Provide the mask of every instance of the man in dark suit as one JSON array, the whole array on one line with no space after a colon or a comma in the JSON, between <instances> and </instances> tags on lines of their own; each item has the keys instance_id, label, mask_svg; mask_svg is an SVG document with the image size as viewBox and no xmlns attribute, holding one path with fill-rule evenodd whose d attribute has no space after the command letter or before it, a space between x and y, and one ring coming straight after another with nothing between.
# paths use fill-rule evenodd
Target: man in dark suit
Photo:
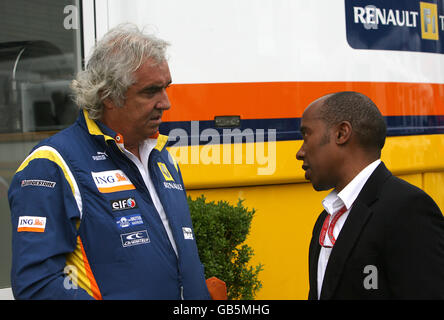
<instances>
[{"instance_id":1,"label":"man in dark suit","mask_svg":"<svg viewBox=\"0 0 444 320\"><path fill-rule=\"evenodd\" d=\"M333 189L323 201L324 210L315 223L309 251L309 276L310 286L309 299L444 299L444 219L440 210L433 200L422 190L392 175L380 158L386 135L386 124L376 105L367 96L354 92L340 92L322 97L311 104L304 112L301 123L301 131L304 141L296 156L302 162L306 177L317 191Z\"/></svg>"}]
</instances>

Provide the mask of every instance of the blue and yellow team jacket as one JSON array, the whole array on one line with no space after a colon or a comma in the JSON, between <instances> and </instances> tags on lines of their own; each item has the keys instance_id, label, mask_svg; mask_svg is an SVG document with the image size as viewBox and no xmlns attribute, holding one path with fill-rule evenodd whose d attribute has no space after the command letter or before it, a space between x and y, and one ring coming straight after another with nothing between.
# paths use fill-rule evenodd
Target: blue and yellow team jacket
<instances>
[{"instance_id":1,"label":"blue and yellow team jacket","mask_svg":"<svg viewBox=\"0 0 444 320\"><path fill-rule=\"evenodd\" d=\"M159 134L156 146L150 154L148 161L149 172L170 224L179 255L173 249L161 220L137 167L121 151L115 141L115 133L89 118L87 112L82 111L75 124L38 144L17 170L10 187L9 194L13 231L11 284L15 298L38 299L209 299L202 265L199 258L182 178L178 166L165 148L167 137Z\"/></svg>"}]
</instances>

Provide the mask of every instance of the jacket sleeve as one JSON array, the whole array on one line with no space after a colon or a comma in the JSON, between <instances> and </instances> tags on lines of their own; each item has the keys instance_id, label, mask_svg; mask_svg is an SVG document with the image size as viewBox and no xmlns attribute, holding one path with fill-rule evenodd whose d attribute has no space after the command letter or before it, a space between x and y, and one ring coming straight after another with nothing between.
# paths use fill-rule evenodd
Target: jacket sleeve
<instances>
[{"instance_id":1,"label":"jacket sleeve","mask_svg":"<svg viewBox=\"0 0 444 320\"><path fill-rule=\"evenodd\" d=\"M93 299L86 291L72 283L64 272L66 265L66 255L75 250L77 233L76 224L81 217L80 193L74 187L75 181L66 164L55 149L49 148L40 148L33 152L18 169L11 183L8 195L11 210L12 232L12 259L11 282L13 292L15 299Z\"/></svg>"}]
</instances>

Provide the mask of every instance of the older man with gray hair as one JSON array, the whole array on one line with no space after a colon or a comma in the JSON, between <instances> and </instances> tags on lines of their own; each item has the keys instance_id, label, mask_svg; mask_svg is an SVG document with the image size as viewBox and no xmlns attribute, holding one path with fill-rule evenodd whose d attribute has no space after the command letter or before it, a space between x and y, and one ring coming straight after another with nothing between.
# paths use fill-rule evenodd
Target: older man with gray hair
<instances>
[{"instance_id":1,"label":"older man with gray hair","mask_svg":"<svg viewBox=\"0 0 444 320\"><path fill-rule=\"evenodd\" d=\"M13 257L11 277L14 298L33 299L210 299L199 257L180 170L177 164L166 149L167 137L157 133L163 113L171 107L166 90L172 81L165 53L168 43L151 35L147 35L132 25L121 25L109 31L97 45L84 71L80 72L72 84L77 104L81 110L77 121L70 127L39 143L19 167L10 186L9 193L13 231Z\"/></svg>"}]
</instances>

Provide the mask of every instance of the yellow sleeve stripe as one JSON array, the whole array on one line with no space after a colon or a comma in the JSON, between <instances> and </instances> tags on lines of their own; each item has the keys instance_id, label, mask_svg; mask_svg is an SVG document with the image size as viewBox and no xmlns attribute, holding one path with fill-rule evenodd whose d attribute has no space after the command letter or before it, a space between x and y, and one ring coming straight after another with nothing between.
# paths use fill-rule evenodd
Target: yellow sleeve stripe
<instances>
[{"instance_id":1,"label":"yellow sleeve stripe","mask_svg":"<svg viewBox=\"0 0 444 320\"><path fill-rule=\"evenodd\" d=\"M100 290L93 274L88 260L80 237L78 235L76 249L71 253L67 255L67 259L66 263L74 273L70 275L71 280L76 284L85 290L89 295L93 297L97 300L101 300L102 298Z\"/></svg>"},{"instance_id":2,"label":"yellow sleeve stripe","mask_svg":"<svg viewBox=\"0 0 444 320\"><path fill-rule=\"evenodd\" d=\"M82 216L82 201L79 189L75 179L72 173L64 160L57 150L49 146L42 146L33 151L23 162L17 170L16 173L21 171L28 166L31 161L35 159L46 159L51 161L57 164L62 170L64 174L65 178L68 182L71 188L72 192L77 204L80 214L80 219Z\"/></svg>"}]
</instances>

